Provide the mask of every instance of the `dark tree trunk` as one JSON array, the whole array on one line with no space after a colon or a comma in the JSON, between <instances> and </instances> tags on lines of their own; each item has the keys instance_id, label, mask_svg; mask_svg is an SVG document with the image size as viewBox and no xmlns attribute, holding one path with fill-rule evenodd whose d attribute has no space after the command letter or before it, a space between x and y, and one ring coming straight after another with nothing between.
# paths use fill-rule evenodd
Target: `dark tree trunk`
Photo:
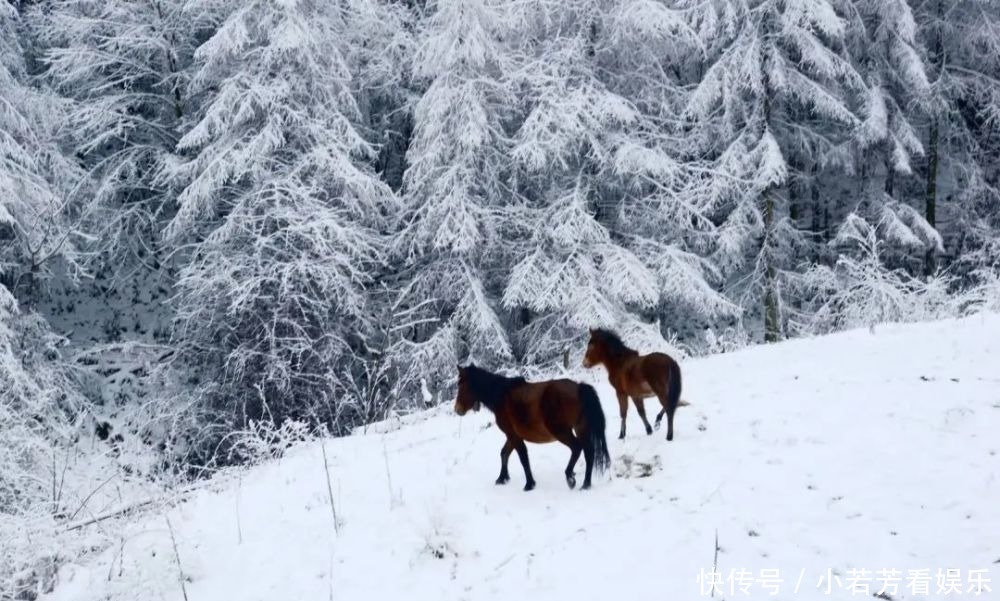
<instances>
[{"instance_id":1,"label":"dark tree trunk","mask_svg":"<svg viewBox=\"0 0 1000 601\"><path fill-rule=\"evenodd\" d=\"M810 229L814 243L813 250L814 262L818 262L820 258L819 244L824 232L822 225L823 207L820 198L818 181L819 167L817 162L813 162L810 168L810 178L808 187L810 196L811 208L811 222Z\"/></svg>"},{"instance_id":2,"label":"dark tree trunk","mask_svg":"<svg viewBox=\"0 0 1000 601\"><path fill-rule=\"evenodd\" d=\"M928 160L925 205L925 218L931 226L936 228L937 194L937 182L939 162L939 122L936 115L932 115L929 129L928 142ZM933 59L939 75L943 66L942 38L939 24L934 40ZM936 271L936 249L932 247L927 250L925 257L925 273L929 275ZM943 13L942 4L939 0L936 7L938 19L942 19Z\"/></svg>"},{"instance_id":3,"label":"dark tree trunk","mask_svg":"<svg viewBox=\"0 0 1000 601\"><path fill-rule=\"evenodd\" d=\"M886 172L885 177L885 185L884 189L887 196L894 197L894 179L895 171L892 158L892 146L888 144L884 154L884 160Z\"/></svg>"},{"instance_id":4,"label":"dark tree trunk","mask_svg":"<svg viewBox=\"0 0 1000 601\"><path fill-rule=\"evenodd\" d=\"M929 133L927 183L925 202L925 218L930 225L936 228L937 185L939 132L936 118L931 124ZM936 270L936 262L935 249L932 247L927 250L925 258L925 273L930 274Z\"/></svg>"},{"instance_id":5,"label":"dark tree trunk","mask_svg":"<svg viewBox=\"0 0 1000 601\"><path fill-rule=\"evenodd\" d=\"M378 158L377 171L381 173L383 179L393 191L399 192L403 184L403 177L407 167L406 156L413 132L413 123L412 116L409 111L401 110L391 121L390 128L384 132L384 141Z\"/></svg>"},{"instance_id":6,"label":"dark tree trunk","mask_svg":"<svg viewBox=\"0 0 1000 601\"><path fill-rule=\"evenodd\" d=\"M777 286L777 272L774 253L775 199L775 188L771 187L762 193L764 225L764 236L762 249L765 274L764 309L765 342L773 342L780 339L780 319ZM765 57L762 71L764 75L763 119L761 136L770 128L774 100L776 95L768 77L770 69ZM773 20L778 16L773 13L764 18L763 29L765 36L777 27Z\"/></svg>"},{"instance_id":7,"label":"dark tree trunk","mask_svg":"<svg viewBox=\"0 0 1000 601\"><path fill-rule=\"evenodd\" d=\"M765 238L763 251L765 255L765 296L764 300L765 318L765 342L774 342L780 340L780 326L776 274L774 259L771 252L774 221L774 196L773 191L765 192L764 209Z\"/></svg>"}]
</instances>

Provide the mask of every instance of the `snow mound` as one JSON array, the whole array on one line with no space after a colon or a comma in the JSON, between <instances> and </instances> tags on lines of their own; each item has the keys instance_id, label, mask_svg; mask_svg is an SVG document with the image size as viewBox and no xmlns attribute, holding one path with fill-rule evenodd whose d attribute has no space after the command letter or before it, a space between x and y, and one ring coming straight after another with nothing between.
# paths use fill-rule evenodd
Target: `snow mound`
<instances>
[{"instance_id":1,"label":"snow mound","mask_svg":"<svg viewBox=\"0 0 1000 601\"><path fill-rule=\"evenodd\" d=\"M613 468L588 491L568 490L562 474L569 452L559 444L528 446L538 488L525 494L519 462L512 456L510 484L494 486L503 439L486 411L459 419L444 405L404 424L298 447L277 462L223 477L165 515L147 516L119 535L121 543L83 565L64 566L50 601L157 599L197 601L287 601L331 599L692 599L708 597L713 564L722 578L716 598L768 598L823 599L858 595L897 599L954 597L956 585L967 598L978 582L1000 592L1000 455L1000 316L986 315L957 320L854 331L817 339L793 341L684 363L686 406L678 410L675 441L666 443L662 429L647 437L631 406L626 440L617 440L617 403L600 370L576 375L598 385L607 416Z\"/></svg>"}]
</instances>

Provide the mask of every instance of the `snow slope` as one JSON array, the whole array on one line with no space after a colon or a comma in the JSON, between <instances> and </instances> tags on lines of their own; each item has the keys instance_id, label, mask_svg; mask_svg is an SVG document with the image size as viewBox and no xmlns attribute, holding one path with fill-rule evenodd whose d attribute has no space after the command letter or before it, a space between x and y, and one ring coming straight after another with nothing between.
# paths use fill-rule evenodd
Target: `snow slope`
<instances>
[{"instance_id":1,"label":"snow slope","mask_svg":"<svg viewBox=\"0 0 1000 601\"><path fill-rule=\"evenodd\" d=\"M768 598L801 599L871 597L885 586L892 599L974 597L967 590L986 577L996 599L1000 586L1000 315L983 315L962 320L854 331L818 339L793 341L684 363L684 397L693 404L678 411L676 441L667 444L662 430L646 437L632 407L627 440L616 441L617 407L602 370L576 374L598 384L609 422L611 451L617 473L596 479L592 491L568 490L561 475L569 452L559 444L528 446L538 488L527 494L517 456L511 458L511 484L495 486L502 437L486 411L459 418L443 405L398 428L324 441L340 525L335 533L320 444L301 445L280 460L218 481L166 515L148 516L122 534L122 544L84 565L65 566L50 600L157 599L203 601L362 599L627 599L631 601L708 598L698 574L712 570L718 536L717 566L723 581L716 598ZM924 580L916 570L928 569L930 595L914 593ZM947 592L951 568L963 595Z\"/></svg>"}]
</instances>

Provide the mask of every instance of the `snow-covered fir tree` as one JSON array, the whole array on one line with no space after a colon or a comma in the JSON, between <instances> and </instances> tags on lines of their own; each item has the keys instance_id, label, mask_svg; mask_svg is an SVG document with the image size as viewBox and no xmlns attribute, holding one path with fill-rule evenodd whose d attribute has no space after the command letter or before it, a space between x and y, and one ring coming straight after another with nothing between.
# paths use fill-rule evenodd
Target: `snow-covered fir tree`
<instances>
[{"instance_id":1,"label":"snow-covered fir tree","mask_svg":"<svg viewBox=\"0 0 1000 601\"><path fill-rule=\"evenodd\" d=\"M587 1L525 6L518 14L524 54L532 58L514 74L526 99L525 117L517 132L513 152L519 170L518 183L527 204L516 214L528 231L519 262L513 267L504 296L505 306L523 311L520 335L528 363L546 362L583 342L588 327L613 327L646 348L663 347L663 333L685 327L677 318L688 308L714 315L723 307L733 308L711 285L712 268L693 249L699 228L707 223L694 220L682 196L691 176L679 158L676 112L681 82L666 59L679 60L694 49L694 36L681 12L645 2L610 3ZM662 316L672 322L659 327Z\"/></svg>"},{"instance_id":2,"label":"snow-covered fir tree","mask_svg":"<svg viewBox=\"0 0 1000 601\"><path fill-rule=\"evenodd\" d=\"M867 96L861 105L862 121L856 132L857 156L858 204L850 209L858 213L851 220L863 216L887 245L884 259L888 268L908 267L913 271L923 271L924 258L942 250L940 236L916 208L923 192L913 167L914 162L923 160L924 150L915 125L922 117L920 112L928 106L931 88L917 45L916 26L911 9L905 1L855 2L857 20L849 42L867 86Z\"/></svg>"},{"instance_id":3,"label":"snow-covered fir tree","mask_svg":"<svg viewBox=\"0 0 1000 601\"><path fill-rule=\"evenodd\" d=\"M67 103L30 85L24 49L20 41L27 38L24 22L8 2L0 5L0 284L31 305L39 300L40 288L56 259L63 259L70 268L69 275L77 275L79 254L76 247L82 232L77 226L86 209L88 192L84 175L61 145L60 131Z\"/></svg>"},{"instance_id":4,"label":"snow-covered fir tree","mask_svg":"<svg viewBox=\"0 0 1000 601\"><path fill-rule=\"evenodd\" d=\"M651 273L633 256L614 241L601 212L614 213L615 204L604 201L615 182L610 166L616 136L639 117L628 101L609 91L597 76L597 54L606 36L606 3L586 0L556 4L528 4L517 14L523 52L531 57L513 73L525 100L525 115L515 135L512 155L517 162L519 187L524 200L512 216L528 233L507 281L502 302L508 309L521 311L519 337L523 342L525 359L530 363L550 362L572 346L579 346L589 327L613 327L629 316L622 301L629 299L649 308L657 300Z\"/></svg>"},{"instance_id":5,"label":"snow-covered fir tree","mask_svg":"<svg viewBox=\"0 0 1000 601\"><path fill-rule=\"evenodd\" d=\"M423 323L407 335L417 346L406 352L430 381L453 379L456 362L471 359L495 368L513 359L504 317L499 314L498 291L511 256L505 242L513 228L508 211L515 195L510 185L507 123L516 100L504 76L514 65L503 40L508 36L505 11L507 3L490 0L440 0L427 6L430 13L417 35L418 50L413 59L413 75L426 86L414 108L413 131L403 183L403 208L393 249L393 259L401 263L409 307L422 306Z\"/></svg>"},{"instance_id":6,"label":"snow-covered fir tree","mask_svg":"<svg viewBox=\"0 0 1000 601\"><path fill-rule=\"evenodd\" d=\"M96 271L115 272L134 269L160 270L159 230L173 201L159 172L177 144L179 124L189 107L187 96L188 66L201 26L180 0L155 0L148 2L74 0L67 2L40 2L29 11L41 50L45 79L73 103L68 105L66 134L94 183L87 229L96 245Z\"/></svg>"},{"instance_id":7,"label":"snow-covered fir tree","mask_svg":"<svg viewBox=\"0 0 1000 601\"><path fill-rule=\"evenodd\" d=\"M165 232L174 244L189 243L178 281L176 340L189 365L205 366L202 397L210 408L235 424L266 418L279 422L288 416L335 425L342 416L348 424L352 406L346 394L373 318L366 292L383 257L387 211L393 207L394 196L370 167L376 153L365 134L347 42L358 13L326 2L258 0L230 3L231 11L219 28L195 53L195 71L191 84L193 122L178 144L180 158L171 171L179 188L177 212Z\"/></svg>"},{"instance_id":8,"label":"snow-covered fir tree","mask_svg":"<svg viewBox=\"0 0 1000 601\"><path fill-rule=\"evenodd\" d=\"M1000 28L1000 5L986 0L962 0L954 2L933 0L926 2L912 2L921 54L931 84L930 95L924 108L926 118L918 133L926 149L926 160L921 166L923 195L922 212L927 222L945 235L945 257L927 253L927 269L932 270L942 262L956 261L959 273L968 274L986 263L995 269L1000 259L994 242L1000 229L1000 197L997 132L1000 121L1000 42L996 33Z\"/></svg>"},{"instance_id":9,"label":"snow-covered fir tree","mask_svg":"<svg viewBox=\"0 0 1000 601\"><path fill-rule=\"evenodd\" d=\"M817 230L832 208L831 189L817 181L814 168L852 173L848 144L850 134L860 123L855 108L868 91L863 78L844 51L848 24L842 4L826 0L795 1L761 0L750 2L720 2L711 4L713 28L708 30L716 47L702 78L687 100L686 115L701 132L705 153L713 159L715 171L705 177L705 191L719 225L716 235L715 261L732 283L732 293L746 310L761 316L766 340L782 338L793 300L783 294L801 259L809 256L811 243L802 225L812 222ZM798 192L804 186L818 186L817 193L806 196Z\"/></svg>"}]
</instances>

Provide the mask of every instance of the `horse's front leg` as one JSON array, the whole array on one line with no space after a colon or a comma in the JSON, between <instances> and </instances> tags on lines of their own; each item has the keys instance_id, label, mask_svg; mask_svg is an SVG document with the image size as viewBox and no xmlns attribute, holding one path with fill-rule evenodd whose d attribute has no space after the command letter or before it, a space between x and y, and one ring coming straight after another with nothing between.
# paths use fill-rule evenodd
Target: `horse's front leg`
<instances>
[{"instance_id":1,"label":"horse's front leg","mask_svg":"<svg viewBox=\"0 0 1000 601\"><path fill-rule=\"evenodd\" d=\"M619 439L624 439L626 435L626 421L628 406L628 395L623 392L615 390L616 392L619 404L621 422Z\"/></svg>"},{"instance_id":2,"label":"horse's front leg","mask_svg":"<svg viewBox=\"0 0 1000 601\"><path fill-rule=\"evenodd\" d=\"M507 483L510 479L508 468L508 460L510 455L514 448L513 442L508 437L508 439L503 446L500 453L501 459L501 470L499 476L496 481L496 484L501 485Z\"/></svg>"},{"instance_id":3,"label":"horse's front leg","mask_svg":"<svg viewBox=\"0 0 1000 601\"><path fill-rule=\"evenodd\" d=\"M526 446L523 440L518 440L514 447L517 452L526 476L526 483L524 489L525 491L529 491L534 488L536 483L532 475Z\"/></svg>"}]
</instances>

